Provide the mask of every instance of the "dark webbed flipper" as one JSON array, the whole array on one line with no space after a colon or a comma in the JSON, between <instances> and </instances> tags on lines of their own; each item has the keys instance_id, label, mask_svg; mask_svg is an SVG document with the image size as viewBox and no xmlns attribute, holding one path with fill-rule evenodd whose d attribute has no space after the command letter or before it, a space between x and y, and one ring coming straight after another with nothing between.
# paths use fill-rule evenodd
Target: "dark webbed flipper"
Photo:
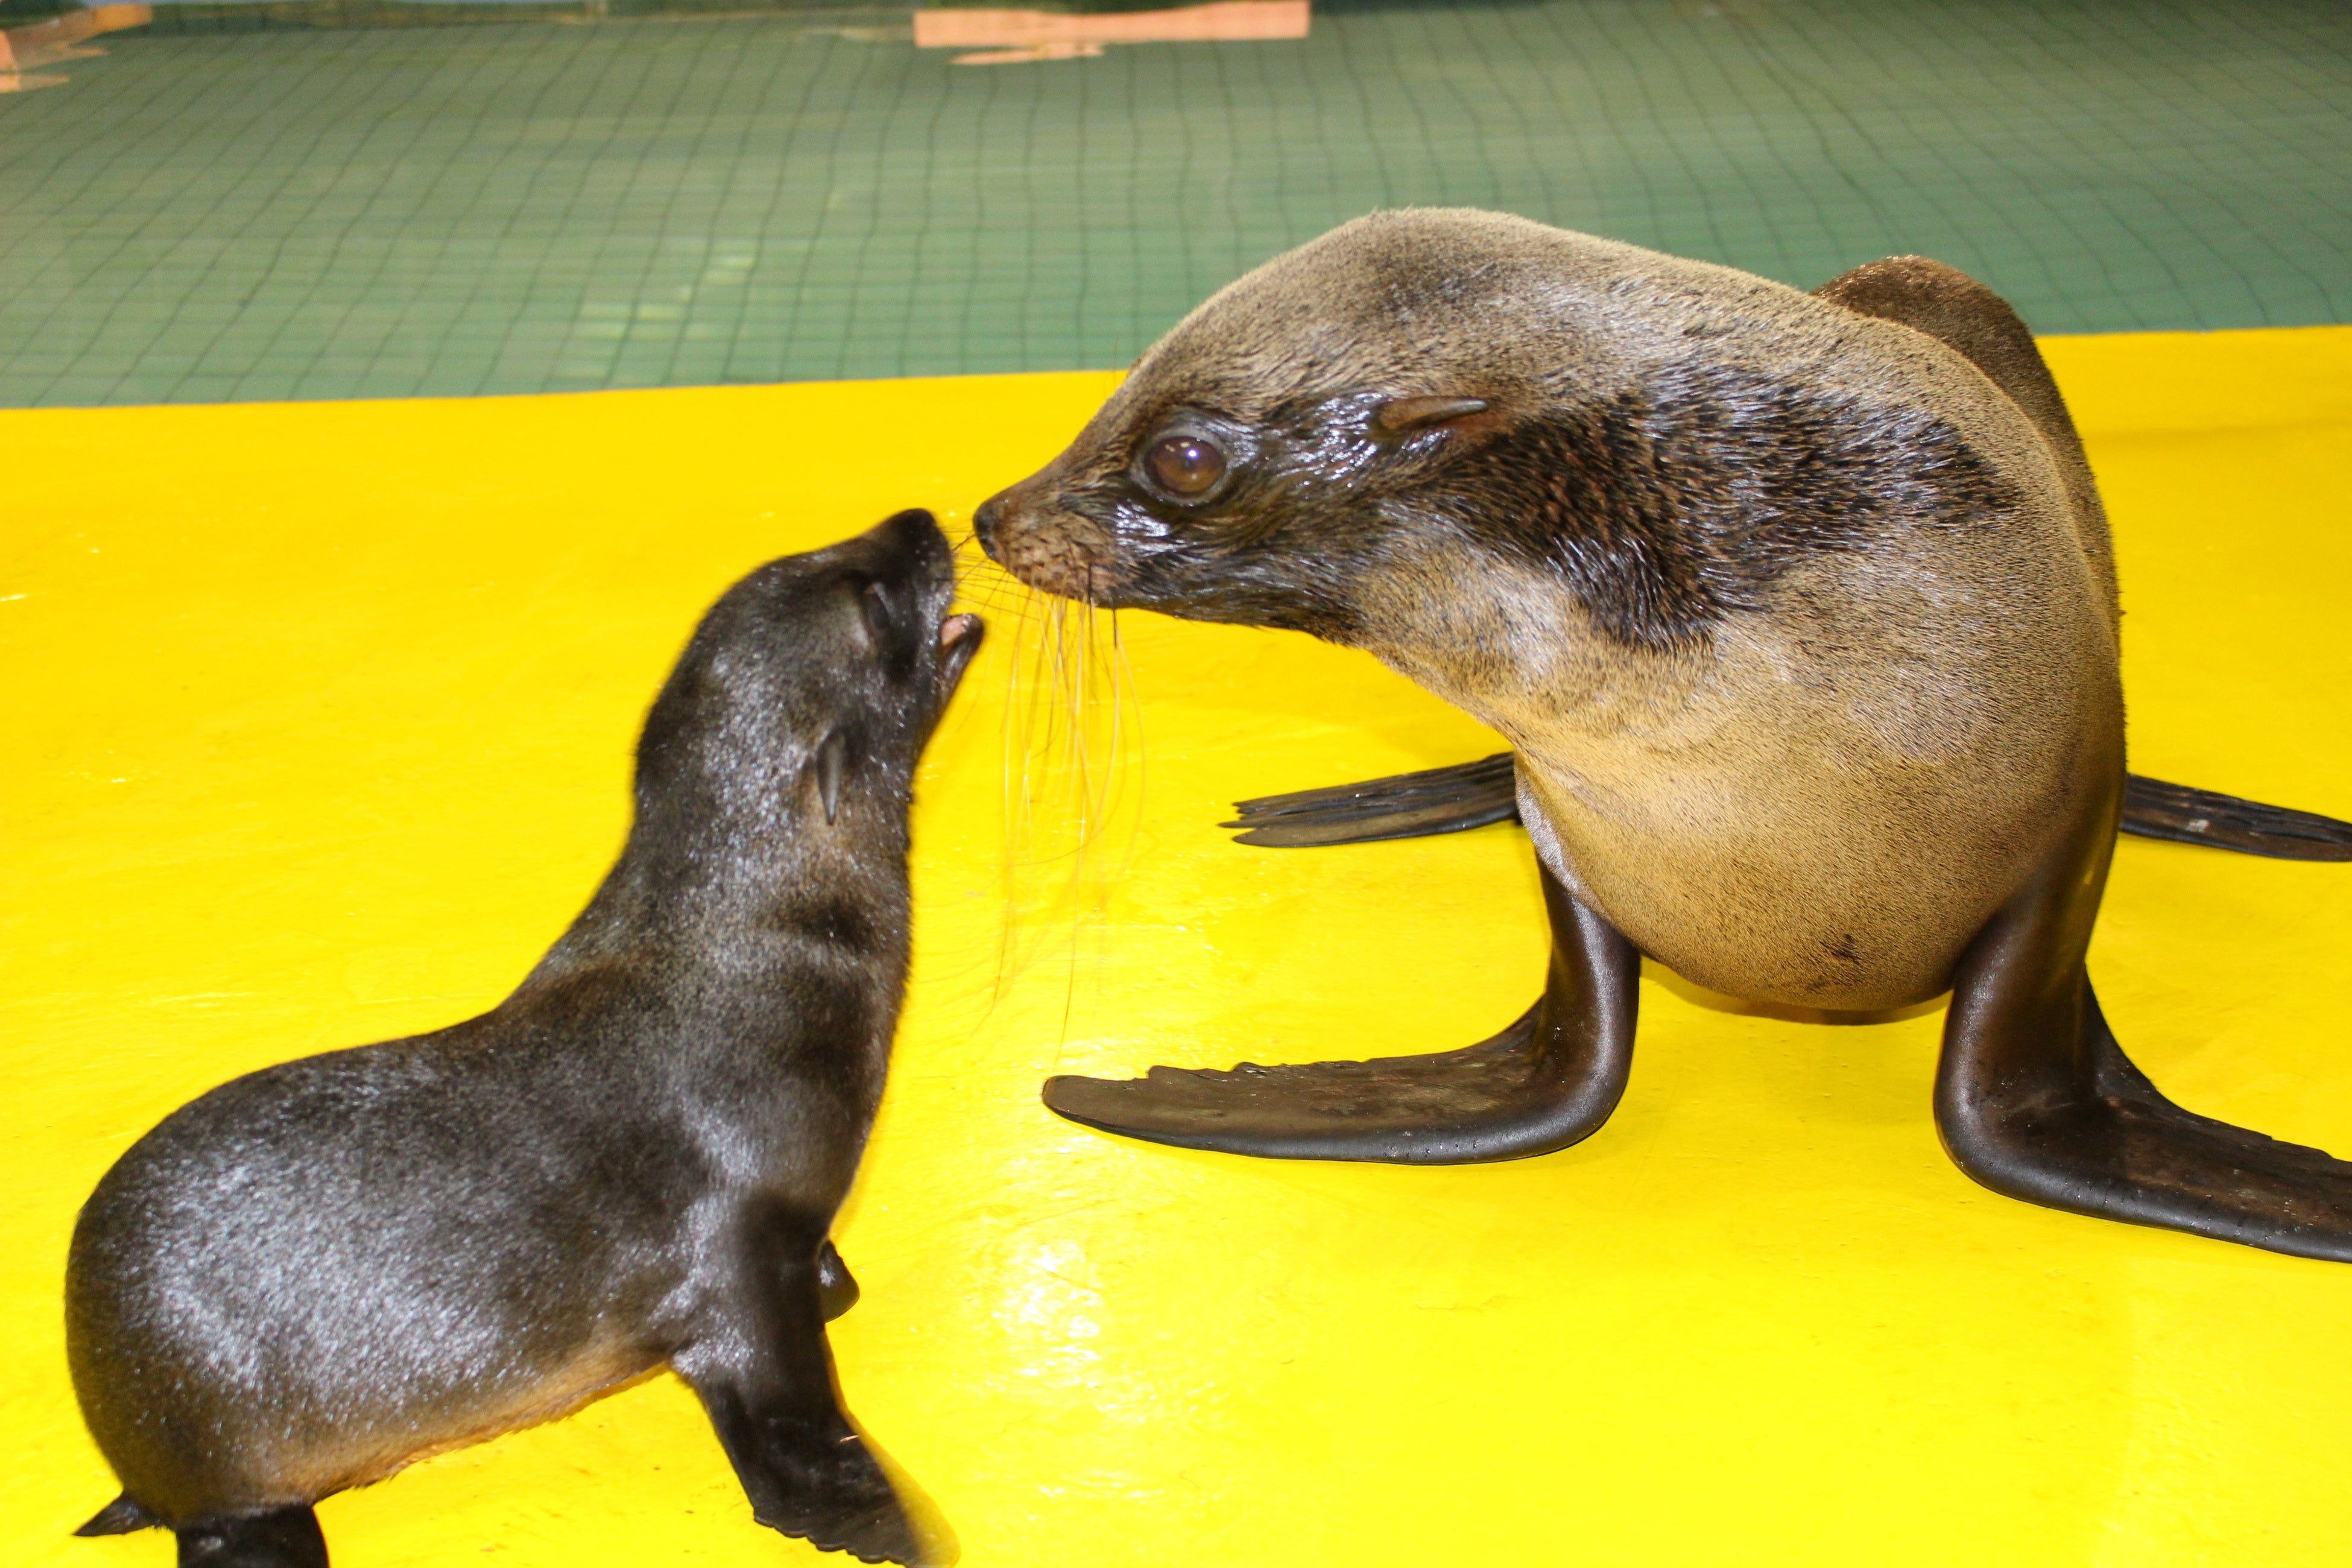
<instances>
[{"instance_id":1,"label":"dark webbed flipper","mask_svg":"<svg viewBox=\"0 0 2352 1568\"><path fill-rule=\"evenodd\" d=\"M1263 847L1319 847L1450 833L1518 818L1510 752L1471 763L1237 802L1238 817L1221 826L1242 829L1236 842ZM2270 858L2338 861L2352 860L2352 822L2129 774L2120 826L2125 833Z\"/></svg>"},{"instance_id":2,"label":"dark webbed flipper","mask_svg":"<svg viewBox=\"0 0 2352 1568\"><path fill-rule=\"evenodd\" d=\"M2267 858L2333 861L2352 861L2352 824L2323 816L2129 774L2120 830L2148 837L2214 847Z\"/></svg>"},{"instance_id":3,"label":"dark webbed flipper","mask_svg":"<svg viewBox=\"0 0 2352 1568\"><path fill-rule=\"evenodd\" d=\"M1255 798L1235 803L1238 817L1220 826L1248 830L1237 835L1237 842L1269 847L1312 847L1436 835L1517 819L1513 753L1504 752L1473 762L1339 785Z\"/></svg>"},{"instance_id":4,"label":"dark webbed flipper","mask_svg":"<svg viewBox=\"0 0 2352 1568\"><path fill-rule=\"evenodd\" d=\"M329 1562L324 1538L312 1510L306 1506L292 1506L260 1514L195 1521L177 1528L177 1568L328 1568Z\"/></svg>"},{"instance_id":5,"label":"dark webbed flipper","mask_svg":"<svg viewBox=\"0 0 2352 1568\"><path fill-rule=\"evenodd\" d=\"M1118 1081L1060 1075L1046 1081L1044 1101L1065 1118L1108 1131L1172 1145L1271 1157L1415 1163L1467 1163L1525 1157L1568 1147L1594 1132L1613 1110L1627 1082L1634 1027L1639 954L1620 933L1573 899L1547 871L1542 882L1554 940L1547 986L1538 1004L1503 1033L1477 1046L1434 1055L1266 1068L1246 1064L1229 1071L1153 1068L1145 1079Z\"/></svg>"},{"instance_id":6,"label":"dark webbed flipper","mask_svg":"<svg viewBox=\"0 0 2352 1568\"><path fill-rule=\"evenodd\" d=\"M829 1237L821 1245L817 1256L817 1277L822 1315L826 1322L838 1319L857 1303L861 1294L860 1288Z\"/></svg>"},{"instance_id":7,"label":"dark webbed flipper","mask_svg":"<svg viewBox=\"0 0 2352 1568\"><path fill-rule=\"evenodd\" d=\"M77 1537L95 1537L132 1532L162 1525L164 1521L125 1493L118 1497L73 1532Z\"/></svg>"},{"instance_id":8,"label":"dark webbed flipper","mask_svg":"<svg viewBox=\"0 0 2352 1568\"><path fill-rule=\"evenodd\" d=\"M737 1278L695 1342L674 1356L671 1363L699 1395L760 1522L824 1550L845 1552L869 1563L891 1562L923 1568L952 1562L952 1549L913 1516L874 1449L841 1406L824 1333L825 1296L807 1231L781 1213L763 1225L764 1234L748 1237Z\"/></svg>"},{"instance_id":9,"label":"dark webbed flipper","mask_svg":"<svg viewBox=\"0 0 2352 1568\"><path fill-rule=\"evenodd\" d=\"M1935 1093L1937 1127L1953 1159L1973 1178L2000 1193L2057 1209L2189 1232L2305 1257L2352 1262L2352 1163L2184 1110L2165 1099L2125 1055L2105 1024L2084 970L2084 956L2105 879L2114 806L2110 802L2083 825L2064 849L1991 921L1964 954L1957 971Z\"/></svg>"}]
</instances>

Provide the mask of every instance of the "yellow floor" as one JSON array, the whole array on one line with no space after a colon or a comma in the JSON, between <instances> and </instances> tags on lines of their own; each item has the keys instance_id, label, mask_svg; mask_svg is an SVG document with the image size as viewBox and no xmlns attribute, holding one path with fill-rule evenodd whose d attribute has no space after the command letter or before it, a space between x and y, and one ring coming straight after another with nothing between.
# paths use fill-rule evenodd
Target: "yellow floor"
<instances>
[{"instance_id":1,"label":"yellow floor","mask_svg":"<svg viewBox=\"0 0 2352 1568\"><path fill-rule=\"evenodd\" d=\"M1037 641L1005 615L931 754L917 828L918 962L890 1096L840 1238L866 1293L834 1337L851 1405L953 1520L971 1568L1107 1565L2341 1563L2352 1545L2352 1269L2032 1209L1974 1188L1938 1152L1926 1099L1939 1017L1841 1029L1726 1013L1653 975L1631 1092L1604 1132L1564 1154L1501 1167L1421 1170L1257 1163L1124 1144L1051 1119L1034 1095L1048 1072L1450 1047L1498 1027L1534 994L1543 948L1535 876L1517 830L1311 853L1236 848L1213 826L1233 796L1475 756L1494 740L1361 658L1291 637L1124 617L1133 700L1092 709L1094 777L1076 778ZM0 1068L8 1111L0 1176L0 1562L166 1564L166 1537L66 1538L113 1489L74 1412L60 1352L59 1272L75 1205L123 1146L184 1098L260 1063L446 1024L496 1001L571 917L617 845L636 720L698 611L744 569L920 502L951 518L1057 447L1113 378L1061 376L494 400L0 414L0 616L9 704L0 808ZM2117 519L2137 765L2152 773L2351 816L2352 329L2053 342ZM2192 1109L2352 1151L2351 866L2295 866L2126 841L2093 957L2109 1016L2157 1081ZM687 1391L659 1378L557 1424L440 1459L321 1508L338 1566L812 1563L818 1555L756 1527ZM1072 800L1116 806L1082 858L1055 829Z\"/></svg>"}]
</instances>

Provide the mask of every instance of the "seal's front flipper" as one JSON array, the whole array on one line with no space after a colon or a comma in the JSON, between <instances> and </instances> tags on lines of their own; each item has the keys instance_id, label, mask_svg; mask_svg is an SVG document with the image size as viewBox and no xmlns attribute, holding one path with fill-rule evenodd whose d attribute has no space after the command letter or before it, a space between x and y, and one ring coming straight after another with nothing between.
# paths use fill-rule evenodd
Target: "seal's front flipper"
<instances>
[{"instance_id":1,"label":"seal's front flipper","mask_svg":"<svg viewBox=\"0 0 2352 1568\"><path fill-rule=\"evenodd\" d=\"M2352 1262L2352 1163L2184 1110L2165 1099L2126 1057L2104 1019L2083 963L2105 877L2115 805L2108 803L1990 923L1965 952L1957 970L1935 1092L1937 1128L1956 1163L1979 1183L2008 1195L2059 1209L2193 1233L2305 1257Z\"/></svg>"},{"instance_id":2,"label":"seal's front flipper","mask_svg":"<svg viewBox=\"0 0 2352 1568\"><path fill-rule=\"evenodd\" d=\"M178 1568L328 1568L329 1559L321 1530L310 1507L297 1505L258 1514L193 1521L176 1529Z\"/></svg>"},{"instance_id":3,"label":"seal's front flipper","mask_svg":"<svg viewBox=\"0 0 2352 1568\"><path fill-rule=\"evenodd\" d=\"M2250 855L2302 860L2352 861L2352 823L2308 812L2276 806L2137 775L2128 775L2121 828L2125 832L2155 838L2221 847Z\"/></svg>"},{"instance_id":4,"label":"seal's front flipper","mask_svg":"<svg viewBox=\"0 0 2352 1568\"><path fill-rule=\"evenodd\" d=\"M1416 1163L1468 1163L1531 1156L1570 1146L1594 1132L1615 1108L1627 1081L1634 1027L1640 954L1622 935L1577 901L1546 871L1542 880L1554 940L1546 991L1535 1006L1503 1033L1482 1044L1444 1054L1220 1071L1153 1068L1145 1079L1118 1081L1065 1076L1047 1080L1043 1099L1059 1115L1098 1129L1155 1142L1268 1157Z\"/></svg>"},{"instance_id":5,"label":"seal's front flipper","mask_svg":"<svg viewBox=\"0 0 2352 1568\"><path fill-rule=\"evenodd\" d=\"M1235 841L1263 847L1316 847L1436 835L1517 819L1513 755L1507 752L1476 762L1236 802L1237 818L1220 826L1244 830Z\"/></svg>"},{"instance_id":6,"label":"seal's front flipper","mask_svg":"<svg viewBox=\"0 0 2352 1568\"><path fill-rule=\"evenodd\" d=\"M824 1550L846 1552L868 1563L890 1562L924 1568L953 1562L953 1545L918 1491L888 1474L886 1459L841 1407L825 1335L822 1289L807 1234L787 1216L774 1215L763 1226L770 1234L747 1238L735 1279L719 1289L693 1342L671 1361L700 1397L760 1522Z\"/></svg>"}]
</instances>

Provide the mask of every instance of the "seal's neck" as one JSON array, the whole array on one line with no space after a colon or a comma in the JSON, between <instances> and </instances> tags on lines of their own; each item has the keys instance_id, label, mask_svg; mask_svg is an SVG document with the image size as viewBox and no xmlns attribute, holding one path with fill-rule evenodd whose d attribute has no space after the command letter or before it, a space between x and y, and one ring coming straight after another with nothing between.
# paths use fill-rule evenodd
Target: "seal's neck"
<instances>
[{"instance_id":1,"label":"seal's neck","mask_svg":"<svg viewBox=\"0 0 2352 1568\"><path fill-rule=\"evenodd\" d=\"M830 823L814 795L782 779L775 794L755 798L740 776L724 781L730 800L697 799L674 783L656 795L641 789L636 822L622 855L580 916L533 972L531 981L543 981L588 963L640 952L659 952L661 973L719 969L743 980L807 963L813 950L833 950L856 961L903 965L908 932L907 798L905 781L877 769L842 792Z\"/></svg>"},{"instance_id":2,"label":"seal's neck","mask_svg":"<svg viewBox=\"0 0 2352 1568\"><path fill-rule=\"evenodd\" d=\"M1654 650L1633 647L1609 637L1565 584L1538 570L1491 563L1474 575L1434 562L1429 574L1400 574L1388 582L1359 642L1391 668L1497 730L1535 764L1574 768L1579 758L1627 746L1640 746L1685 724L1715 665L1711 647Z\"/></svg>"}]
</instances>

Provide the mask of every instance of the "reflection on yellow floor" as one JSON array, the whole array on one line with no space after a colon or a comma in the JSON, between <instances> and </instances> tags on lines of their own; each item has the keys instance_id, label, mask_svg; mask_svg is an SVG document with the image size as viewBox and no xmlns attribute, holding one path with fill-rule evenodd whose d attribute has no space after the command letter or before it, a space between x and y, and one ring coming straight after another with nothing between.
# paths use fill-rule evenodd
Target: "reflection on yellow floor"
<instances>
[{"instance_id":1,"label":"reflection on yellow floor","mask_svg":"<svg viewBox=\"0 0 2352 1568\"><path fill-rule=\"evenodd\" d=\"M1293 637L1121 617L1131 686L1110 779L1072 780L1037 647L988 593L998 630L932 752L917 825L918 963L888 1102L839 1239L866 1293L834 1336L851 1406L951 1517L972 1568L1102 1565L2340 1563L2352 1542L2342 1471L2352 1440L2352 1269L2042 1211L1975 1189L1938 1152L1927 1101L1938 1017L1840 1029L1716 1012L1654 980L1624 1107L1589 1144L1511 1166L1430 1170L1255 1163L1122 1143L1051 1119L1034 1093L1047 1073L1449 1047L1489 1034L1534 995L1544 947L1534 873L1517 829L1309 853L1237 848L1213 826L1234 796L1467 759L1498 742L1362 658ZM113 1488L79 1424L61 1363L58 1276L76 1205L127 1142L185 1097L260 1063L446 1024L499 998L577 909L621 837L628 749L642 709L701 607L750 565L924 503L951 517L1055 449L1112 380L1062 376L488 401L12 413L0 616L8 677L0 1043L9 1126L0 1173L0 1559L13 1564L167 1564L168 1538L68 1539ZM2144 772L2351 816L2352 329L2055 343L2115 511L2126 585L2135 764ZM2273 863L2135 840L2122 847L2093 966L2118 1033L2164 1089L2191 1108L2342 1152L2352 1148L2352 867ZM777 1563L820 1559L754 1525L697 1406L665 1376L550 1426L432 1461L320 1510L338 1565ZM1084 866L1049 857L1055 800L1117 795ZM1024 728L1046 761L1009 774L1004 737Z\"/></svg>"}]
</instances>

